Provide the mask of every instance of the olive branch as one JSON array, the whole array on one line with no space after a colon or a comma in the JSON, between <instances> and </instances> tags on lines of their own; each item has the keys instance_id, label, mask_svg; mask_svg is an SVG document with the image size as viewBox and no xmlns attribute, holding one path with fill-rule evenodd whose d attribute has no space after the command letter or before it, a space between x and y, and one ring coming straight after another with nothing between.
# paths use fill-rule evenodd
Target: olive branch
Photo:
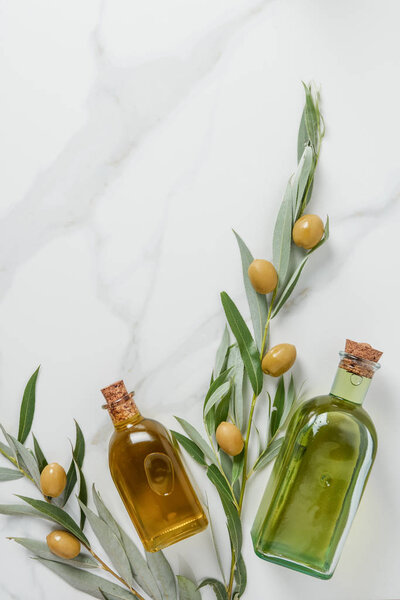
<instances>
[{"instance_id":1,"label":"olive branch","mask_svg":"<svg viewBox=\"0 0 400 600\"><path fill-rule=\"evenodd\" d=\"M210 577L198 583L180 575L176 576L162 552L143 554L113 516L93 485L92 498L97 512L89 509L87 486L83 471L85 440L81 429L75 421L76 434L64 490L56 499L42 495L41 476L48 463L36 437L32 433L33 449L27 448L25 444L31 431L35 412L37 369L27 383L21 404L18 434L15 438L1 426L6 443L0 442L0 453L12 464L12 468L0 467L0 481L9 481L25 477L33 483L41 495L41 499L19 496L23 503L0 505L0 514L44 518L61 527L78 539L85 550L69 560L56 556L44 541L25 538L11 538L31 552L39 562L57 574L72 586L94 597L109 600L179 600L201 600L201 587L211 586L218 600L239 600L246 588L246 567L241 553L243 537L241 519L248 480L274 459L282 443L281 433L298 395L293 375L286 384L283 374L278 380L268 376L268 427L264 442L254 422L255 408L264 388L265 380L261 365L268 349L271 323L289 299L311 254L329 239L329 222L327 218L322 239L308 251L299 250L292 242L292 230L295 223L303 214L310 201L325 127L319 108L319 94L309 86L304 85L306 99L298 134L298 163L296 171L289 181L278 215L273 234L272 261L277 273L277 286L268 296L256 292L247 273L254 257L238 233L234 232L240 252L244 284L253 330L253 335L234 302L226 292L222 292L221 299L227 322L217 353L210 384L203 405L204 437L184 418L176 418L186 435L176 431L171 431L175 445L180 444L205 470L208 478L217 490L226 518L231 550L230 571L225 575L214 535L213 539L222 580ZM237 428L242 438L241 451L233 457L218 446L216 435L219 425L228 420ZM107 556L106 560L95 553L84 529L87 520ZM260 449L252 466L248 465L251 435L256 430ZM77 485L78 491L73 509L71 494ZM94 573L100 567L106 574L106 579ZM69 513L79 513L79 524ZM246 414L247 399L250 394L250 407Z\"/></svg>"}]
</instances>

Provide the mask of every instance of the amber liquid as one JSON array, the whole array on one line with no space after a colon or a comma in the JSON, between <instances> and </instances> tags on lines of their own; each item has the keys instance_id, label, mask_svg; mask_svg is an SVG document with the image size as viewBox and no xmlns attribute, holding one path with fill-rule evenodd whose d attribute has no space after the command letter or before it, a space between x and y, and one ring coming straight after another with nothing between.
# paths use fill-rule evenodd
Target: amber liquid
<instances>
[{"instance_id":1,"label":"amber liquid","mask_svg":"<svg viewBox=\"0 0 400 600\"><path fill-rule=\"evenodd\" d=\"M189 479L178 453L173 446L167 430L158 422L137 414L126 422L118 424L110 440L109 453L109 464L112 477L126 508L146 550L152 552L156 551L204 530L208 524L207 518Z\"/></svg>"}]
</instances>

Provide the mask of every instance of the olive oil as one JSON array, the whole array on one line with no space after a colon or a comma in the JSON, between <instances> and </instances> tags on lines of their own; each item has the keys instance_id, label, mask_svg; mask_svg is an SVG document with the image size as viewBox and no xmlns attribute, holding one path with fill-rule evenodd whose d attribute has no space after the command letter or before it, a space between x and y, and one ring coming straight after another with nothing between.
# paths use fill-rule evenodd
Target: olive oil
<instances>
[{"instance_id":1,"label":"olive oil","mask_svg":"<svg viewBox=\"0 0 400 600\"><path fill-rule=\"evenodd\" d=\"M133 394L128 394L122 380L102 390L115 427L109 446L109 464L111 475L146 551L154 552L206 529L208 523L205 513L188 477L177 450L173 446L167 429L157 421L143 417L138 410L133 399Z\"/></svg>"},{"instance_id":2,"label":"olive oil","mask_svg":"<svg viewBox=\"0 0 400 600\"><path fill-rule=\"evenodd\" d=\"M357 344L348 340L346 347L351 349L353 353L341 353L342 359L329 395L317 397L301 406L292 418L253 526L252 537L256 554L266 560L327 580L332 576L359 503L376 454L377 440L375 429L371 419L361 405L369 386L373 373L379 366L376 362L382 354L366 344ZM373 360L362 358L366 355Z\"/></svg>"}]
</instances>

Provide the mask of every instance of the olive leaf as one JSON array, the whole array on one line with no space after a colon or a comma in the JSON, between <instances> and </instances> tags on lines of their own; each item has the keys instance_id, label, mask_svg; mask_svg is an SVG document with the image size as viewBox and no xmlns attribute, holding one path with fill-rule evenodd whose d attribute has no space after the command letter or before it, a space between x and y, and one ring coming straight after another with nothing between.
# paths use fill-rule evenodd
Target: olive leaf
<instances>
[{"instance_id":1,"label":"olive leaf","mask_svg":"<svg viewBox=\"0 0 400 600\"><path fill-rule=\"evenodd\" d=\"M240 476L242 472L243 468L244 456L244 452L242 449L242 452L238 455L234 457L233 461L233 465L231 479L232 485L235 483Z\"/></svg>"},{"instance_id":2,"label":"olive leaf","mask_svg":"<svg viewBox=\"0 0 400 600\"><path fill-rule=\"evenodd\" d=\"M32 453L16 439L10 436L17 451L19 459L19 463L27 472L30 475L38 489L40 489L40 474L38 466L36 459Z\"/></svg>"},{"instance_id":3,"label":"olive leaf","mask_svg":"<svg viewBox=\"0 0 400 600\"><path fill-rule=\"evenodd\" d=\"M207 470L207 475L216 488L220 497L227 519L228 530L232 545L236 556L239 556L242 544L242 531L240 518L229 487L227 483L215 465L210 465Z\"/></svg>"},{"instance_id":4,"label":"olive leaf","mask_svg":"<svg viewBox=\"0 0 400 600\"><path fill-rule=\"evenodd\" d=\"M36 460L32 454L15 438L10 433L9 435L1 424L0 428L1 428L13 455L8 457L15 464L20 468L24 470L27 475L33 480L36 486L40 489L40 475Z\"/></svg>"},{"instance_id":5,"label":"olive leaf","mask_svg":"<svg viewBox=\"0 0 400 600\"><path fill-rule=\"evenodd\" d=\"M284 439L282 436L281 438L275 439L271 442L264 451L258 458L254 465L253 470L255 471L259 471L262 469L277 456L283 443Z\"/></svg>"},{"instance_id":6,"label":"olive leaf","mask_svg":"<svg viewBox=\"0 0 400 600\"><path fill-rule=\"evenodd\" d=\"M80 506L87 518L94 533L120 575L127 581L129 585L133 586L134 583L131 570L130 565L123 547L120 541L112 530L111 527L98 516L88 507L84 505L82 501L78 500Z\"/></svg>"},{"instance_id":7,"label":"olive leaf","mask_svg":"<svg viewBox=\"0 0 400 600\"><path fill-rule=\"evenodd\" d=\"M284 380L283 376L281 376L277 387L274 399L270 420L270 434L272 438L278 429L280 425L285 403L285 387Z\"/></svg>"},{"instance_id":8,"label":"olive leaf","mask_svg":"<svg viewBox=\"0 0 400 600\"><path fill-rule=\"evenodd\" d=\"M278 314L282 307L291 295L299 279L303 269L312 253L324 244L329 238L329 218L328 216L325 225L325 231L324 236L318 244L312 249L308 252L299 265L286 285L286 286L281 295L272 312L272 319Z\"/></svg>"},{"instance_id":9,"label":"olive leaf","mask_svg":"<svg viewBox=\"0 0 400 600\"><path fill-rule=\"evenodd\" d=\"M132 600L132 594L120 586L110 582L105 579L87 571L65 564L52 560L48 560L44 558L37 558L36 560L58 575L74 588L101 600L104 598L100 590L112 595L119 600Z\"/></svg>"},{"instance_id":10,"label":"olive leaf","mask_svg":"<svg viewBox=\"0 0 400 600\"><path fill-rule=\"evenodd\" d=\"M4 425L0 424L0 427L6 440L8 444L8 447L2 444L2 450L4 454L6 453L6 449L12 453L8 457L11 462L15 461L15 462L19 467L18 452L16 446L13 440L15 439L9 434L7 432L3 426Z\"/></svg>"},{"instance_id":11,"label":"olive leaf","mask_svg":"<svg viewBox=\"0 0 400 600\"><path fill-rule=\"evenodd\" d=\"M244 285L248 302L251 318L253 325L255 339L259 352L261 349L262 343L266 321L267 321L268 307L266 296L256 292L251 283L248 274L248 268L254 259L249 249L240 236L234 231L240 252L242 265Z\"/></svg>"},{"instance_id":12,"label":"olive leaf","mask_svg":"<svg viewBox=\"0 0 400 600\"><path fill-rule=\"evenodd\" d=\"M162 594L163 600L178 600L175 577L170 565L161 551L151 553L146 551L147 562L150 569L158 584L158 586Z\"/></svg>"},{"instance_id":13,"label":"olive leaf","mask_svg":"<svg viewBox=\"0 0 400 600\"><path fill-rule=\"evenodd\" d=\"M197 462L202 466L206 466L207 464L205 460L204 452L191 440L182 434L173 430L170 430L172 437L183 446L183 447L190 455Z\"/></svg>"},{"instance_id":14,"label":"olive leaf","mask_svg":"<svg viewBox=\"0 0 400 600\"><path fill-rule=\"evenodd\" d=\"M230 327L237 341L238 345L245 369L255 394L259 395L263 385L263 377L258 349L244 320L236 306L232 300L226 292L221 292L221 298L222 304Z\"/></svg>"},{"instance_id":15,"label":"olive leaf","mask_svg":"<svg viewBox=\"0 0 400 600\"><path fill-rule=\"evenodd\" d=\"M209 398L205 403L204 414L207 415L210 410L222 399L228 394L231 388L231 383L232 382L228 381L219 386L215 391Z\"/></svg>"},{"instance_id":16,"label":"olive leaf","mask_svg":"<svg viewBox=\"0 0 400 600\"><path fill-rule=\"evenodd\" d=\"M79 424L75 421L76 438L72 453L72 459L67 474L67 481L65 489L59 500L59 503L62 507L66 504L77 482L77 476L75 466L75 460L80 469L82 469L85 452L85 442L83 434Z\"/></svg>"},{"instance_id":17,"label":"olive leaf","mask_svg":"<svg viewBox=\"0 0 400 600\"><path fill-rule=\"evenodd\" d=\"M228 480L230 481L232 476L232 471L233 463L232 458L228 455L221 449L219 449L220 463L221 461L222 470L225 474ZM226 482L224 478L223 484L227 485L226 484ZM228 485L228 489L230 493L229 487Z\"/></svg>"},{"instance_id":18,"label":"olive leaf","mask_svg":"<svg viewBox=\"0 0 400 600\"><path fill-rule=\"evenodd\" d=\"M54 561L59 562L80 568L98 568L99 566L97 562L93 559L91 555L82 552L76 557L72 559L64 559L57 556L49 550L47 543L37 540L27 538L11 537L11 539L39 557Z\"/></svg>"},{"instance_id":19,"label":"olive leaf","mask_svg":"<svg viewBox=\"0 0 400 600\"><path fill-rule=\"evenodd\" d=\"M205 500L204 503L206 507L209 520L210 529L212 541L216 556L219 569L223 579L224 579L224 574L222 565L222 561L219 549L217 543L216 539L216 535L213 523L213 519L210 512L208 502L207 495Z\"/></svg>"},{"instance_id":20,"label":"olive leaf","mask_svg":"<svg viewBox=\"0 0 400 600\"><path fill-rule=\"evenodd\" d=\"M16 465L16 459L12 456L13 454L13 450L8 446L2 442L0 440L0 453L11 462Z\"/></svg>"},{"instance_id":21,"label":"olive leaf","mask_svg":"<svg viewBox=\"0 0 400 600\"><path fill-rule=\"evenodd\" d=\"M116 595L109 592L105 592L103 589L99 588L99 590L101 593L104 600L123 600L120 595L116 596ZM132 599L135 596L131 596Z\"/></svg>"},{"instance_id":22,"label":"olive leaf","mask_svg":"<svg viewBox=\"0 0 400 600\"><path fill-rule=\"evenodd\" d=\"M41 474L42 471L48 463L36 438L34 434L32 434L34 445L34 451L38 465L38 467Z\"/></svg>"},{"instance_id":23,"label":"olive leaf","mask_svg":"<svg viewBox=\"0 0 400 600\"><path fill-rule=\"evenodd\" d=\"M232 392L232 386L230 385L226 394L222 397L220 403L216 406L215 415L215 428L217 428L220 423L227 420L229 412L231 402Z\"/></svg>"},{"instance_id":24,"label":"olive leaf","mask_svg":"<svg viewBox=\"0 0 400 600\"><path fill-rule=\"evenodd\" d=\"M311 143L310 138L308 134L305 119L305 107L304 107L301 118L300 123L298 134L297 151L297 159L299 163L303 154L305 147Z\"/></svg>"},{"instance_id":25,"label":"olive leaf","mask_svg":"<svg viewBox=\"0 0 400 600\"><path fill-rule=\"evenodd\" d=\"M211 448L202 437L194 427L183 418L175 417L176 419L189 437L203 452L211 462L216 463L216 458Z\"/></svg>"},{"instance_id":26,"label":"olive leaf","mask_svg":"<svg viewBox=\"0 0 400 600\"><path fill-rule=\"evenodd\" d=\"M305 199L304 197L310 177L313 178L314 164L314 156L312 148L310 146L306 146L303 153L292 181L293 195L294 202L293 203L293 221L295 221L301 216L301 212L305 207Z\"/></svg>"},{"instance_id":27,"label":"olive leaf","mask_svg":"<svg viewBox=\"0 0 400 600\"><path fill-rule=\"evenodd\" d=\"M225 326L221 341L217 351L216 356L215 364L213 374L214 378L218 377L225 367L227 361L227 357L230 343L230 337L228 328Z\"/></svg>"},{"instance_id":28,"label":"olive leaf","mask_svg":"<svg viewBox=\"0 0 400 600\"><path fill-rule=\"evenodd\" d=\"M3 481L9 481L19 479L25 476L21 473L19 470L0 467L0 482Z\"/></svg>"},{"instance_id":29,"label":"olive leaf","mask_svg":"<svg viewBox=\"0 0 400 600\"><path fill-rule=\"evenodd\" d=\"M237 344L234 344L231 348L229 354L227 367L231 369L233 382L233 408L235 424L240 429L242 429L244 424L244 409L243 390L244 368L244 364Z\"/></svg>"},{"instance_id":30,"label":"olive leaf","mask_svg":"<svg viewBox=\"0 0 400 600\"><path fill-rule=\"evenodd\" d=\"M43 518L50 521L54 522L54 519L48 515L44 515L39 511L29 506L17 504L0 504L0 514L12 516L26 516Z\"/></svg>"},{"instance_id":31,"label":"olive leaf","mask_svg":"<svg viewBox=\"0 0 400 600\"><path fill-rule=\"evenodd\" d=\"M240 554L236 562L235 568L234 579L235 577L236 586L234 592L234 596L240 598L243 594L246 588L247 584L247 572L244 560L242 554Z\"/></svg>"},{"instance_id":32,"label":"olive leaf","mask_svg":"<svg viewBox=\"0 0 400 600\"><path fill-rule=\"evenodd\" d=\"M74 464L79 482L79 487L78 500L86 505L88 498L86 481L83 473L77 462L74 459ZM80 507L80 528L83 530L86 518L85 512Z\"/></svg>"},{"instance_id":33,"label":"olive leaf","mask_svg":"<svg viewBox=\"0 0 400 600\"><path fill-rule=\"evenodd\" d=\"M310 141L313 147L315 152L317 152L318 146L320 125L318 112L313 100L311 92L311 86L307 86L303 81L303 84L306 96L306 103L304 111L304 119L307 132Z\"/></svg>"},{"instance_id":34,"label":"olive leaf","mask_svg":"<svg viewBox=\"0 0 400 600\"><path fill-rule=\"evenodd\" d=\"M115 519L104 503L100 495L93 484L92 491L93 498L99 517L109 526L120 541L125 551L127 557L129 561L133 577L140 586L149 596L155 600L162 600L160 592L155 579L152 574L145 559L130 537L126 533Z\"/></svg>"},{"instance_id":35,"label":"olive leaf","mask_svg":"<svg viewBox=\"0 0 400 600\"><path fill-rule=\"evenodd\" d=\"M179 600L201 600L201 595L197 588L196 584L186 577L179 575L177 577L179 592Z\"/></svg>"},{"instance_id":36,"label":"olive leaf","mask_svg":"<svg viewBox=\"0 0 400 600\"><path fill-rule=\"evenodd\" d=\"M29 380L25 388L20 410L19 428L18 435L18 441L23 444L28 436L31 429L35 410L35 403L36 383L40 367L38 367Z\"/></svg>"},{"instance_id":37,"label":"olive leaf","mask_svg":"<svg viewBox=\"0 0 400 600\"><path fill-rule=\"evenodd\" d=\"M229 600L227 592L224 585L218 580L214 578L206 578L200 583L199 588L207 586L211 586L216 596L217 600Z\"/></svg>"},{"instance_id":38,"label":"olive leaf","mask_svg":"<svg viewBox=\"0 0 400 600\"><path fill-rule=\"evenodd\" d=\"M224 383L226 382L227 378L231 371L231 369L229 368L220 373L216 379L212 379L210 386L205 398L203 408L203 418L205 426L207 431L210 436L215 433L216 425L216 414L215 410L212 405L206 413L206 407L212 395L217 392L218 388Z\"/></svg>"},{"instance_id":39,"label":"olive leaf","mask_svg":"<svg viewBox=\"0 0 400 600\"><path fill-rule=\"evenodd\" d=\"M293 206L294 202L293 197L293 190L290 180L287 185L286 190L277 218L273 235L273 263L278 274L278 288L282 288L285 283L288 274L290 259L292 240Z\"/></svg>"},{"instance_id":40,"label":"olive leaf","mask_svg":"<svg viewBox=\"0 0 400 600\"><path fill-rule=\"evenodd\" d=\"M68 531L77 537L82 543L88 547L90 547L89 542L84 533L70 516L69 514L59 507L41 500L31 498L20 495L16 495L21 499L47 518L48 518L64 527Z\"/></svg>"}]
</instances>

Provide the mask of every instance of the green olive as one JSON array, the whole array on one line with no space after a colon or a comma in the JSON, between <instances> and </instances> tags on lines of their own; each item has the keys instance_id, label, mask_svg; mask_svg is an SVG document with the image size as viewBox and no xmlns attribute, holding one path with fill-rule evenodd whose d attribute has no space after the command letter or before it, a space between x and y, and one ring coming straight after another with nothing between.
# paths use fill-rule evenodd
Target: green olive
<instances>
[{"instance_id":1,"label":"green olive","mask_svg":"<svg viewBox=\"0 0 400 600\"><path fill-rule=\"evenodd\" d=\"M294 345L285 343L282 343L271 348L262 360L262 369L265 373L274 377L278 377L290 369L293 365L296 359L296 349Z\"/></svg>"},{"instance_id":2,"label":"green olive","mask_svg":"<svg viewBox=\"0 0 400 600\"><path fill-rule=\"evenodd\" d=\"M65 488L66 484L66 474L64 468L57 463L51 463L46 466L43 470L41 474L40 479L41 490L44 495L55 498L59 496Z\"/></svg>"},{"instance_id":3,"label":"green olive","mask_svg":"<svg viewBox=\"0 0 400 600\"><path fill-rule=\"evenodd\" d=\"M72 559L79 555L81 548L81 544L77 538L68 532L61 530L55 530L46 537L47 544L51 552L57 556L66 559Z\"/></svg>"},{"instance_id":4,"label":"green olive","mask_svg":"<svg viewBox=\"0 0 400 600\"><path fill-rule=\"evenodd\" d=\"M319 216L311 214L306 214L299 218L294 225L292 233L294 243L298 246L306 249L310 249L316 246L317 243L322 239L324 232L324 224Z\"/></svg>"},{"instance_id":5,"label":"green olive","mask_svg":"<svg viewBox=\"0 0 400 600\"><path fill-rule=\"evenodd\" d=\"M271 292L276 288L278 281L277 273L273 264L267 260L261 259L254 259L248 268L248 275L251 283L256 292L263 294L267 294Z\"/></svg>"},{"instance_id":6,"label":"green olive","mask_svg":"<svg viewBox=\"0 0 400 600\"><path fill-rule=\"evenodd\" d=\"M241 453L244 443L241 433L237 426L232 423L225 422L221 422L218 426L216 432L216 439L218 444L223 451L227 454L231 456L235 456Z\"/></svg>"}]
</instances>

